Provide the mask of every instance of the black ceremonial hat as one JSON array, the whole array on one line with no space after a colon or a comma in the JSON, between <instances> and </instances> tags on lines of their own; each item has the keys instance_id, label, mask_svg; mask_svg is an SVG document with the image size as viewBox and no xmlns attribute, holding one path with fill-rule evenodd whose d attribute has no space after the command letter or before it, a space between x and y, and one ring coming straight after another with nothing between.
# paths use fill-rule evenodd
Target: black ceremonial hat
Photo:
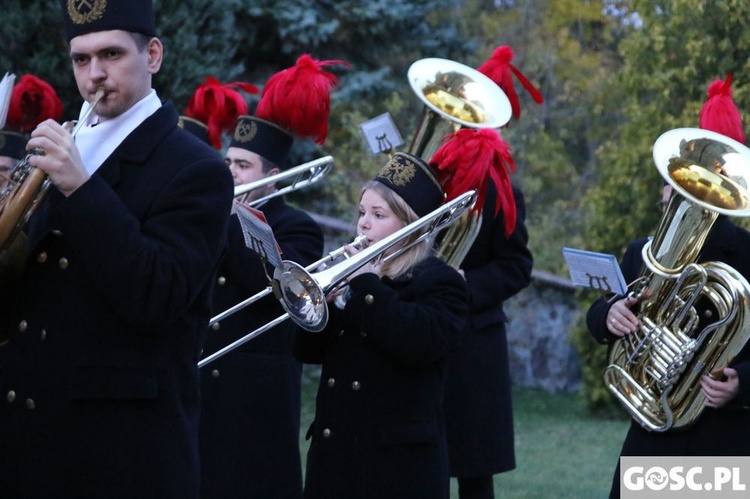
<instances>
[{"instance_id":1,"label":"black ceremonial hat","mask_svg":"<svg viewBox=\"0 0 750 499\"><path fill-rule=\"evenodd\" d=\"M62 0L62 6L66 37L68 41L77 36L97 31L118 30L140 33L149 36L156 36L155 19L152 0Z\"/></svg>"},{"instance_id":2,"label":"black ceremonial hat","mask_svg":"<svg viewBox=\"0 0 750 499\"><path fill-rule=\"evenodd\" d=\"M374 179L388 187L401 197L414 211L420 218L438 208L444 201L444 192L432 167L419 157L407 153L396 152Z\"/></svg>"},{"instance_id":3,"label":"black ceremonial hat","mask_svg":"<svg viewBox=\"0 0 750 499\"><path fill-rule=\"evenodd\" d=\"M294 136L283 128L269 121L250 115L244 115L239 118L229 147L241 148L257 154L281 168L285 165L289 153L293 144Z\"/></svg>"},{"instance_id":4,"label":"black ceremonial hat","mask_svg":"<svg viewBox=\"0 0 750 499\"><path fill-rule=\"evenodd\" d=\"M25 144L27 143L28 137L19 133L4 130L0 130L0 156L5 156L17 159L21 159L26 156Z\"/></svg>"},{"instance_id":5,"label":"black ceremonial hat","mask_svg":"<svg viewBox=\"0 0 750 499\"><path fill-rule=\"evenodd\" d=\"M200 139L207 144L211 145L208 134L208 129L207 125L196 119L185 115L180 115L178 121L178 126L182 128Z\"/></svg>"}]
</instances>

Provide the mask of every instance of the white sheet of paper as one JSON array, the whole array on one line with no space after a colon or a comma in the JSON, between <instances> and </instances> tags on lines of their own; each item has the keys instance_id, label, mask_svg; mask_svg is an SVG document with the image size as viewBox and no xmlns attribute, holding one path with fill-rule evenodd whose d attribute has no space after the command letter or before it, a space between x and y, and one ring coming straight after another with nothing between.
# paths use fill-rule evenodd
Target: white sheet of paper
<instances>
[{"instance_id":1,"label":"white sheet of paper","mask_svg":"<svg viewBox=\"0 0 750 499\"><path fill-rule=\"evenodd\" d=\"M267 222L263 213L238 202L235 202L236 210L242 228L246 246L257 253L276 268L280 267L282 262L280 249L271 229Z\"/></svg>"},{"instance_id":2,"label":"white sheet of paper","mask_svg":"<svg viewBox=\"0 0 750 499\"><path fill-rule=\"evenodd\" d=\"M604 292L611 292L624 295L627 291L627 285L620 269L617 259L613 255L563 247L562 251L564 258L569 268L571 279L575 285L590 288Z\"/></svg>"},{"instance_id":3,"label":"white sheet of paper","mask_svg":"<svg viewBox=\"0 0 750 499\"><path fill-rule=\"evenodd\" d=\"M4 127L6 123L7 116L9 109L11 96L15 81L15 74L11 73L6 73L0 82L0 129Z\"/></svg>"},{"instance_id":4,"label":"white sheet of paper","mask_svg":"<svg viewBox=\"0 0 750 499\"><path fill-rule=\"evenodd\" d=\"M373 155L392 150L403 144L403 140L390 114L386 112L359 125L359 130L362 137L366 143L368 151Z\"/></svg>"}]
</instances>

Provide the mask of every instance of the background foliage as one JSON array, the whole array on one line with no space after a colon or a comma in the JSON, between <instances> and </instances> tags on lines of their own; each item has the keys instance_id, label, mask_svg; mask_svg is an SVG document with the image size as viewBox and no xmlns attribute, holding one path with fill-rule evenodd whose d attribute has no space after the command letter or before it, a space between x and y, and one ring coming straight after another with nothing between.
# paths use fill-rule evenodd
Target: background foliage
<instances>
[{"instance_id":1,"label":"background foliage","mask_svg":"<svg viewBox=\"0 0 750 499\"><path fill-rule=\"evenodd\" d=\"M628 241L652 232L658 220L657 202L661 183L651 158L651 145L664 130L695 125L708 83L733 71L735 100L742 111L750 104L750 31L746 29L750 6L745 0L340 0L155 0L160 35L166 47L165 65L154 82L159 93L183 109L197 84L210 74L224 81L244 80L262 86L269 75L292 64L305 52L319 59L341 59L352 63L352 70L333 70L342 80L333 98L329 138L322 148L304 141L295 144L295 163L328 153L337 160L334 171L323 184L291 198L308 210L350 221L359 185L379 168L385 159L367 154L358 132L359 123L385 112L391 113L408 146L421 114L421 106L409 88L405 76L410 63L422 57L443 57L477 67L500 45L510 45L516 53L514 62L545 95L545 103L538 107L517 84L524 114L501 132L512 147L518 168L513 179L525 190L535 268L567 276L560 247L569 246L621 255ZM1 34L0 70L35 74L51 82L65 102L65 119L76 117L80 102L69 67L57 0L4 0ZM582 322L570 332L584 363L584 393L593 407L606 407L610 401L600 385L606 350L593 344ZM581 308L585 311L594 296L581 292Z\"/></svg>"}]
</instances>

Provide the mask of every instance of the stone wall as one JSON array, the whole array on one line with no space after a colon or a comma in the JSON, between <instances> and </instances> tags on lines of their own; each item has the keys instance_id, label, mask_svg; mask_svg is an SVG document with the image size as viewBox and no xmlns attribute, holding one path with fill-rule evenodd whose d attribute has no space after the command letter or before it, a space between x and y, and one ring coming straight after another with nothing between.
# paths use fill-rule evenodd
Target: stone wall
<instances>
[{"instance_id":1,"label":"stone wall","mask_svg":"<svg viewBox=\"0 0 750 499\"><path fill-rule=\"evenodd\" d=\"M568 340L570 327L578 317L579 312L574 295L574 286L568 281L548 273L534 271L532 277L532 284L517 295L506 302L504 309L509 320L507 327L511 375L515 386L537 387L550 391L578 391L581 382L580 365L575 349Z\"/></svg>"}]
</instances>

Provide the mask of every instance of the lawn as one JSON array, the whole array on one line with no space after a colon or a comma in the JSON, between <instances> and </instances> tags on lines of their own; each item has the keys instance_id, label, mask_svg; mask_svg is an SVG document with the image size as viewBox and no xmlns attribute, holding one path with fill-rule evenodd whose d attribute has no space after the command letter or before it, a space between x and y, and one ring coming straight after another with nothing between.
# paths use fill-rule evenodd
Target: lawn
<instances>
[{"instance_id":1,"label":"lawn","mask_svg":"<svg viewBox=\"0 0 750 499\"><path fill-rule=\"evenodd\" d=\"M563 393L551 394L538 389L516 388L513 395L517 467L515 471L495 476L496 498L561 499L565 498L586 499L606 498L623 439L629 423L625 420L609 421L596 418L588 415L580 398L576 393ZM300 441L304 461L309 442L304 441L304 435L313 417L315 391L317 387L316 370L307 368L303 377L302 419ZM458 499L455 479L451 485L451 499Z\"/></svg>"}]
</instances>

